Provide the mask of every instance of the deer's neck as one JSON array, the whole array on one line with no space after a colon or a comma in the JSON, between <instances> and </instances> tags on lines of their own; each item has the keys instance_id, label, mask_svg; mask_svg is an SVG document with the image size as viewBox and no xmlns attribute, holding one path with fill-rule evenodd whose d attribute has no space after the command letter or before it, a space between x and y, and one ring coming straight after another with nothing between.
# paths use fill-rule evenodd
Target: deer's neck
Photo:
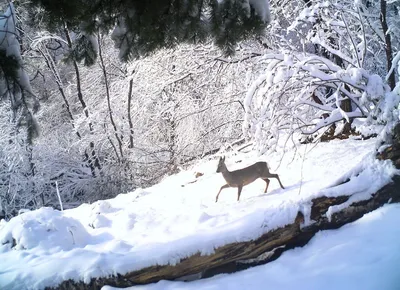
<instances>
[{"instance_id":1,"label":"deer's neck","mask_svg":"<svg viewBox=\"0 0 400 290\"><path fill-rule=\"evenodd\" d=\"M224 164L223 170L221 172L223 176L226 181L229 181L231 177L231 173Z\"/></svg>"}]
</instances>

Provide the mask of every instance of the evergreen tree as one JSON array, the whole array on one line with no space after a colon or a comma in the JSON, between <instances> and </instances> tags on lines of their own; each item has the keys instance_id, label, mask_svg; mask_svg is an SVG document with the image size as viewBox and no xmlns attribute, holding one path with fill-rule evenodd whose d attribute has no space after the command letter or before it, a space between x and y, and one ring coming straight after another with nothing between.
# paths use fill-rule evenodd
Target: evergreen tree
<instances>
[{"instance_id":1,"label":"evergreen tree","mask_svg":"<svg viewBox=\"0 0 400 290\"><path fill-rule=\"evenodd\" d=\"M262 34L269 19L269 0L232 0L228 1L214 0L88 0L31 0L31 6L35 21L42 21L41 25L45 25L48 30L56 30L60 27L68 26L69 31L82 31L89 34L99 31L107 32L113 29L112 35L116 45L120 50L120 56L122 60L127 60L148 54L164 47L169 48L179 43L203 41L210 36L215 42L226 54L233 54L235 44L240 41L253 35L258 35Z\"/></svg>"}]
</instances>

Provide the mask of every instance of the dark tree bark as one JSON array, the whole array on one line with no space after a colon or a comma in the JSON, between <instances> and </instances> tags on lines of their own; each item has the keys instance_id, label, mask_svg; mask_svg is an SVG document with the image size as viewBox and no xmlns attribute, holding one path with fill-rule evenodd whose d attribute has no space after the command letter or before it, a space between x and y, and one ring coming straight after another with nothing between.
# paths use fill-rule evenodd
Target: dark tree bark
<instances>
[{"instance_id":1,"label":"dark tree bark","mask_svg":"<svg viewBox=\"0 0 400 290\"><path fill-rule=\"evenodd\" d=\"M132 92L133 86L133 82L132 78L129 82L128 101L128 119L130 132L129 139L129 148L133 148L134 147L133 136L133 124L131 114L131 110Z\"/></svg>"},{"instance_id":2,"label":"dark tree bark","mask_svg":"<svg viewBox=\"0 0 400 290\"><path fill-rule=\"evenodd\" d=\"M387 31L389 30L387 22L387 1L385 0L380 0L380 10L381 8L380 16L380 20L384 37L385 43L385 47L387 66L387 71L389 72L392 66L393 54L391 42L391 37L389 32ZM388 82L391 89L393 90L395 87L396 82L395 81L395 75L393 70L392 72L389 76Z\"/></svg>"}]
</instances>

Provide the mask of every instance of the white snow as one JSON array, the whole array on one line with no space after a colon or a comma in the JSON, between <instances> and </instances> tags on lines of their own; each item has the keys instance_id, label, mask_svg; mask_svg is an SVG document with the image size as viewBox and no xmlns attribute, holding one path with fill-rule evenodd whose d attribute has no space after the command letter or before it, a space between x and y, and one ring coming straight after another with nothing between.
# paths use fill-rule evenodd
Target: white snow
<instances>
[{"instance_id":1,"label":"white snow","mask_svg":"<svg viewBox=\"0 0 400 290\"><path fill-rule=\"evenodd\" d=\"M256 12L261 18L264 22L269 23L271 19L270 13L270 9L269 0L249 0L250 5L253 6Z\"/></svg>"},{"instance_id":2,"label":"white snow","mask_svg":"<svg viewBox=\"0 0 400 290\"><path fill-rule=\"evenodd\" d=\"M8 234L2 237L2 242L14 239L16 240L15 250L28 250L37 248L60 250L69 250L86 245L91 238L82 225L78 220L68 217L62 215L60 211L54 210L50 208L42 208L36 211L32 211L21 214L19 219L13 219L4 225L3 231Z\"/></svg>"},{"instance_id":3,"label":"white snow","mask_svg":"<svg viewBox=\"0 0 400 290\"><path fill-rule=\"evenodd\" d=\"M243 188L240 202L236 201L237 189L223 189L217 204L214 199L220 187L225 184L221 174L216 174L217 158L199 163L188 170L169 177L153 187L126 194L120 194L116 198L91 204L84 204L77 208L61 212L48 208L23 213L7 222L0 222L0 289L42 289L48 286L54 286L66 279L83 280L87 282L94 277L110 275L118 273L122 274L156 264L161 265L178 263L181 259L199 252L204 255L212 253L215 248L229 243L254 239L266 232L293 222L299 210L306 214L306 222L311 222L308 216L312 198L325 194L329 195L350 194L355 190L357 199L367 198L380 187L390 182L392 176L397 172L388 161L379 161L374 158L375 139L364 141L351 139L315 145L302 145L295 151L287 151L279 165L282 156L276 153L269 156L258 157L255 151L227 155L226 162L229 170L241 168L260 160L268 161L272 173L278 173L286 189L281 189L277 181L272 179L267 194L263 194L265 182L259 180ZM348 178L350 182L336 187L337 182ZM195 172L200 172L204 175L196 179ZM303 255L300 249L293 252ZM339 209L331 208L330 214ZM327 264L326 275L329 269Z\"/></svg>"},{"instance_id":4,"label":"white snow","mask_svg":"<svg viewBox=\"0 0 400 290\"><path fill-rule=\"evenodd\" d=\"M216 290L268 289L291 290L353 290L357 289L370 290L376 290L380 289L391 290L399 290L400 278L398 271L400 264L400 246L398 242L400 235L400 228L398 224L400 217L400 204L386 206L366 215L360 219L337 230L323 231L318 233L306 246L285 252L279 259L271 263L232 274L219 275L211 278L190 282L179 282L161 281L154 284L125 288L129 290L195 290L199 289ZM105 286L101 290L111 290L116 288Z\"/></svg>"}]
</instances>

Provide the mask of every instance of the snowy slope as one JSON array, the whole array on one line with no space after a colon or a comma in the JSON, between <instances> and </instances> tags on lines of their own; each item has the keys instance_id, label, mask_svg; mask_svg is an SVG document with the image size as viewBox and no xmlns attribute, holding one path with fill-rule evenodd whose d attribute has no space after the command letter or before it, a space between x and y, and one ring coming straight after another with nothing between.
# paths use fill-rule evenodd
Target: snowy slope
<instances>
[{"instance_id":1,"label":"snowy slope","mask_svg":"<svg viewBox=\"0 0 400 290\"><path fill-rule=\"evenodd\" d=\"M203 254L213 253L214 248L228 243L253 239L268 231L292 222L300 209L307 215L311 199L322 194L332 195L359 192L352 199L366 198L390 180L395 171L389 161L381 162L374 159L373 151L376 140L365 141L353 140L335 141L318 145L314 148L304 145L298 148L297 153L287 152L278 170L280 155L272 155L267 158L272 172L277 172L286 188L281 190L276 180L271 180L269 193L263 194L265 183L259 180L243 189L240 202L236 202L236 189L226 189L221 193L219 202L215 204L215 196L224 181L221 175L215 173L217 160L200 163L191 169L170 177L153 187L118 196L114 199L83 205L78 208L61 212L47 208L22 214L8 222L1 222L0 228L0 289L39 289L49 286L55 286L63 280L70 279L89 281L93 277L126 272L157 264L177 263L181 259L199 251ZM230 170L244 167L260 159L251 152L227 157L227 165ZM352 178L350 182L334 188L323 189L344 176ZM353 176L361 168L365 169L363 175ZM205 173L199 179L194 178L195 172ZM305 159L298 155L306 153Z\"/></svg>"},{"instance_id":2,"label":"snowy slope","mask_svg":"<svg viewBox=\"0 0 400 290\"><path fill-rule=\"evenodd\" d=\"M399 273L400 261L400 229L398 225L400 220L400 204L394 204L385 206L373 212L366 215L360 219L337 230L323 231L318 233L306 246L285 252L279 259L268 264L256 267L240 272L229 275L220 275L207 279L190 282L176 282L162 281L150 285L125 288L132 290L195 290L199 289L216 290L270 289L289 290L359 290L400 290L400 277ZM104 286L101 290L111 290L116 288Z\"/></svg>"}]
</instances>

